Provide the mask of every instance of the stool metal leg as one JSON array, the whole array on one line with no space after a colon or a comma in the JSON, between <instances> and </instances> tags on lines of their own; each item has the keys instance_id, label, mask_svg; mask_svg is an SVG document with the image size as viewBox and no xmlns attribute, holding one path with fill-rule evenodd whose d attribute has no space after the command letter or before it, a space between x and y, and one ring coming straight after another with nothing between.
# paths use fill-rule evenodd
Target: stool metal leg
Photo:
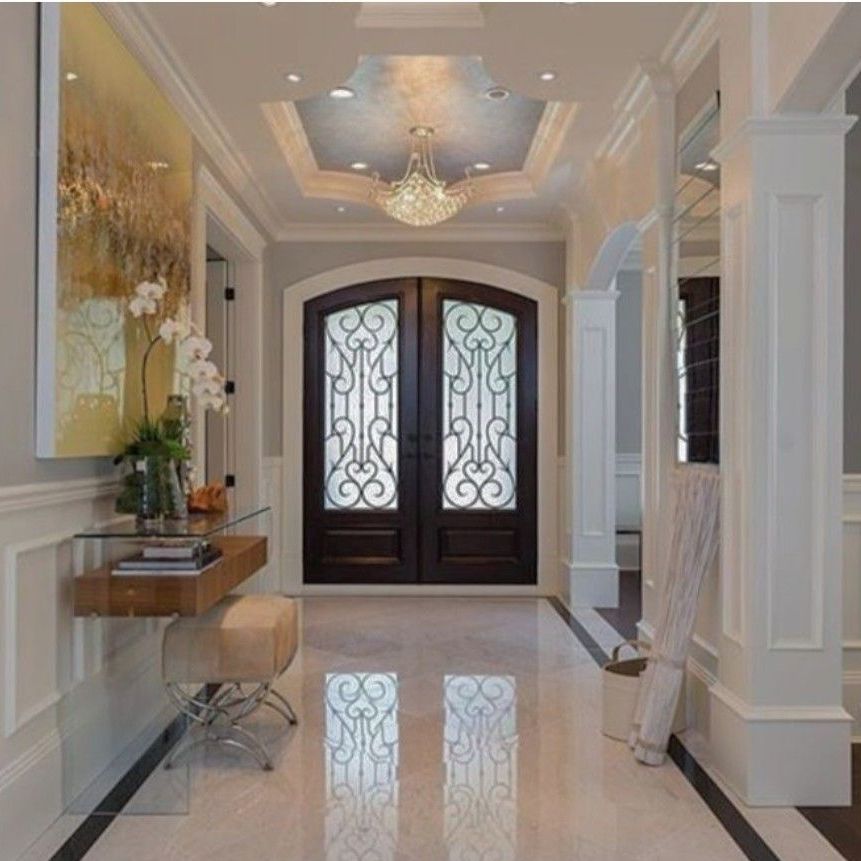
<instances>
[{"instance_id":1,"label":"stool metal leg","mask_svg":"<svg viewBox=\"0 0 861 861\"><path fill-rule=\"evenodd\" d=\"M267 749L255 735L239 723L264 705L269 706L293 726L297 723L296 715L286 698L279 692L272 689L271 682L257 683L252 690L246 692L240 683L225 684L210 700L203 700L187 692L181 685L174 683L165 683L166 693L178 711L192 723L192 730L198 730L199 736L194 739L190 732L184 741L172 750L165 762L165 769L171 769L176 761L200 745L212 742L239 749L251 755L264 770L272 770L273 765Z\"/></svg>"},{"instance_id":2,"label":"stool metal leg","mask_svg":"<svg viewBox=\"0 0 861 861\"><path fill-rule=\"evenodd\" d=\"M279 713L283 714L288 723L292 725L298 724L298 719L292 707L287 699L278 691L274 688L270 687L269 692L269 696L275 698L285 710L276 709ZM267 702L270 706L275 707L271 702Z\"/></svg>"}]
</instances>

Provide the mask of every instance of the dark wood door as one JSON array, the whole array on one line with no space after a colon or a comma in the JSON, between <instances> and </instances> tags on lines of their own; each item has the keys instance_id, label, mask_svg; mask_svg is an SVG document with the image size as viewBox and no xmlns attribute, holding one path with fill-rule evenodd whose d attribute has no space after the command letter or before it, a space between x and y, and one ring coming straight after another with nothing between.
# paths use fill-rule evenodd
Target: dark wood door
<instances>
[{"instance_id":1,"label":"dark wood door","mask_svg":"<svg viewBox=\"0 0 861 861\"><path fill-rule=\"evenodd\" d=\"M305 304L304 483L304 577L310 583L387 583L415 582L418 558L416 509L418 484L416 450L418 411L417 395L418 345L416 337L418 289L416 279L402 279L355 286L329 294Z\"/></svg>"},{"instance_id":2,"label":"dark wood door","mask_svg":"<svg viewBox=\"0 0 861 861\"><path fill-rule=\"evenodd\" d=\"M305 304L305 582L373 583L390 582L479 583L532 583L536 582L537 418L537 320L535 302L485 285L425 278L357 285Z\"/></svg>"},{"instance_id":3,"label":"dark wood door","mask_svg":"<svg viewBox=\"0 0 861 861\"><path fill-rule=\"evenodd\" d=\"M531 300L484 285L424 278L421 296L421 464L419 477L421 576L425 582L466 583L534 583L536 575L536 434L537 430L536 305Z\"/></svg>"}]
</instances>

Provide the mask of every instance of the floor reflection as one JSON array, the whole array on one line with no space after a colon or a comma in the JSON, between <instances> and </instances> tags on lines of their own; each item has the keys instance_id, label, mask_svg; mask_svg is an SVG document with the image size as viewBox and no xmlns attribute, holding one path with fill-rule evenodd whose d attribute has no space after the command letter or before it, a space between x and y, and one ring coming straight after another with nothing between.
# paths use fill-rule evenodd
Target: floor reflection
<instances>
[{"instance_id":1,"label":"floor reflection","mask_svg":"<svg viewBox=\"0 0 861 861\"><path fill-rule=\"evenodd\" d=\"M444 727L444 759L446 770L444 831L450 861L506 860L515 858L517 812L516 808L517 758L518 740L516 714L516 683L513 676L464 676L446 675L444 679L445 722Z\"/></svg>"},{"instance_id":2,"label":"floor reflection","mask_svg":"<svg viewBox=\"0 0 861 861\"><path fill-rule=\"evenodd\" d=\"M398 691L396 673L338 673L327 674L325 685L325 751L327 808L325 822L325 856L330 861L389 861L394 858L397 846Z\"/></svg>"}]
</instances>

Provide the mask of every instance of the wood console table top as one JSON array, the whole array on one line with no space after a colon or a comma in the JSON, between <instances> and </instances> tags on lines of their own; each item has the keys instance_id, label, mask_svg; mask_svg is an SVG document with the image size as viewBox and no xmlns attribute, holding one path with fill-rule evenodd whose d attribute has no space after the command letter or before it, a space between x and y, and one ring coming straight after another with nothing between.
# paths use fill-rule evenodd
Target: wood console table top
<instances>
[{"instance_id":1,"label":"wood console table top","mask_svg":"<svg viewBox=\"0 0 861 861\"><path fill-rule=\"evenodd\" d=\"M76 616L162 617L174 615L191 616L202 614L267 563L267 536L240 536L216 536L211 542L222 550L224 556L215 564L196 575L157 574L142 576L112 576L113 563L94 569L74 578L74 612Z\"/></svg>"}]
</instances>

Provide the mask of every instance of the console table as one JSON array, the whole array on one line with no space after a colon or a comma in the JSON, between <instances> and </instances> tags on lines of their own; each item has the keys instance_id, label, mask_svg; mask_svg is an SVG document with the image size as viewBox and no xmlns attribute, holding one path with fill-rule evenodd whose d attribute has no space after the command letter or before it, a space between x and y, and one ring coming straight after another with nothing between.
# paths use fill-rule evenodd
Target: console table
<instances>
[{"instance_id":1,"label":"console table","mask_svg":"<svg viewBox=\"0 0 861 861\"><path fill-rule=\"evenodd\" d=\"M187 521L166 521L153 527L141 528L134 521L76 534L75 539L113 541L140 546L154 540L160 541L197 539L207 541L221 550L223 555L217 562L197 573L173 573L168 571L142 575L118 575L113 573L114 561L86 571L74 578L74 612L76 616L153 617L200 615L263 567L267 561L267 539L265 535L230 534L238 525L269 511L268 507L246 512L214 516L191 516Z\"/></svg>"}]
</instances>

